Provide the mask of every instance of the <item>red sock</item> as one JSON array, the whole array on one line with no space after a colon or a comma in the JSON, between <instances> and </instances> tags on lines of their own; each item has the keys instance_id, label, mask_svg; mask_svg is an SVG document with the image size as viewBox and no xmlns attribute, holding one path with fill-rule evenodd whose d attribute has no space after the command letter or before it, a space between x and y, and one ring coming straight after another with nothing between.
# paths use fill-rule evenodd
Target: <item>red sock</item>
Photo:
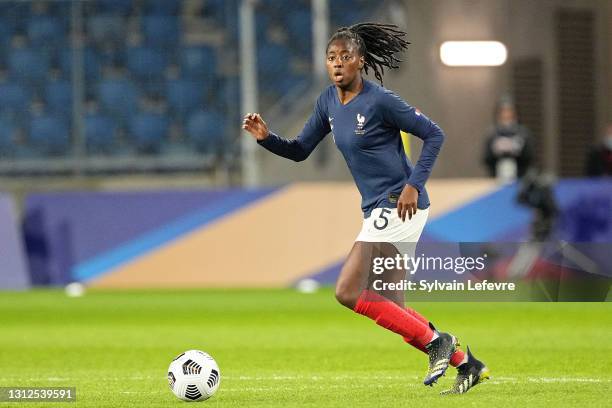
<instances>
[{"instance_id":1,"label":"red sock","mask_svg":"<svg viewBox=\"0 0 612 408\"><path fill-rule=\"evenodd\" d=\"M456 367L463 362L465 355L466 354L462 351L458 347L451 357L450 364L454 367ZM404 341L410 344L414 347L422 351L427 354L427 350L425 347L426 343L424 344L414 339L409 339L404 336ZM429 326L429 321L413 309L406 307L405 309L408 313L416 318L424 324Z\"/></svg>"},{"instance_id":2,"label":"red sock","mask_svg":"<svg viewBox=\"0 0 612 408\"><path fill-rule=\"evenodd\" d=\"M419 320L426 325L429 326L429 321L415 310L408 307L406 307L405 310L410 314Z\"/></svg>"},{"instance_id":3,"label":"red sock","mask_svg":"<svg viewBox=\"0 0 612 408\"><path fill-rule=\"evenodd\" d=\"M465 357L465 353L460 349L458 347L451 357L450 361L450 365L454 367L458 367L463 361Z\"/></svg>"},{"instance_id":4,"label":"red sock","mask_svg":"<svg viewBox=\"0 0 612 408\"><path fill-rule=\"evenodd\" d=\"M405 340L418 342L418 344L427 344L431 339L434 333L429 326L413 316L401 307L380 295L374 292L365 289L361 294L355 306L354 311L370 318L379 325L402 336Z\"/></svg>"}]
</instances>

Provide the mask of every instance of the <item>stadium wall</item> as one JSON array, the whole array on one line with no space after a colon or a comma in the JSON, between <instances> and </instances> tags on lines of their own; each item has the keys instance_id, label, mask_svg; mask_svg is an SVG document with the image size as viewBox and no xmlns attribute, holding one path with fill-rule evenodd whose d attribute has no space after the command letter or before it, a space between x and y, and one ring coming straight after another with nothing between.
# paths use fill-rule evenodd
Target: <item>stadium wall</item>
<instances>
[{"instance_id":1,"label":"stadium wall","mask_svg":"<svg viewBox=\"0 0 612 408\"><path fill-rule=\"evenodd\" d=\"M305 277L325 277L325 281L334 280L362 224L358 193L352 183L297 183L282 187L250 190L232 189L221 190L100 193L93 192L38 194L26 198L25 223L32 277L34 284L62 284L77 280L96 287L133 288L150 287L286 287ZM498 186L490 179L450 180L431 180L428 185L432 203L429 220L422 238L423 242L520 242L529 238L532 212L517 203L518 185ZM609 214L612 209L612 179L594 180L562 180L555 187L555 196L560 209L556 238L570 242L612 242L612 226L609 222ZM36 250L42 245L47 251Z\"/></svg>"},{"instance_id":2,"label":"stadium wall","mask_svg":"<svg viewBox=\"0 0 612 408\"><path fill-rule=\"evenodd\" d=\"M358 193L352 183L298 183L283 187L251 190L225 189L221 190L135 192L88 192L44 193L29 195L25 201L25 225L33 283L38 284L63 284L75 280L87 281L90 285L109 287L176 287L200 286L269 287L286 286L303 276L311 275L344 259L361 226L361 215ZM432 210L432 216L443 213L490 191L495 186L490 180L452 181L432 181L429 188L432 201L436 203Z\"/></svg>"},{"instance_id":3,"label":"stadium wall","mask_svg":"<svg viewBox=\"0 0 612 408\"><path fill-rule=\"evenodd\" d=\"M0 193L0 289L26 289L30 284L21 230L18 224L13 198L9 194Z\"/></svg>"},{"instance_id":4,"label":"stadium wall","mask_svg":"<svg viewBox=\"0 0 612 408\"><path fill-rule=\"evenodd\" d=\"M611 71L612 37L609 32L612 3L608 1L590 0L501 0L497 1L479 0L404 0L407 30L411 45L401 70L390 72L384 83L440 124L448 136L432 175L439 177L483 177L486 172L481 163L481 154L485 133L493 123L493 111L495 104L501 96L512 91L511 73L513 64L516 60L532 57L542 59L544 72L543 81L543 115L542 134L534 134L535 138L542 139L544 151L543 168L559 175L558 149L560 137L564 130L559 128L559 90L563 84L559 84L555 14L559 9L569 8L593 11L596 17L595 76L597 123L595 128L602 132L606 121L606 111L610 111L611 100L608 83ZM508 49L508 61L501 67L447 67L440 62L439 49L442 42L450 40L496 40L504 42Z\"/></svg>"}]
</instances>

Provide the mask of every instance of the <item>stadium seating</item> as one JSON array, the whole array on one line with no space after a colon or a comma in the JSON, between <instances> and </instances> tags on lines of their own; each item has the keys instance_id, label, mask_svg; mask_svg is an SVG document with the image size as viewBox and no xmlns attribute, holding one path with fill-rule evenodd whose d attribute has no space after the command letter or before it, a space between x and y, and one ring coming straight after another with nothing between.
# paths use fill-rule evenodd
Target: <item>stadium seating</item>
<instances>
[{"instance_id":1,"label":"stadium seating","mask_svg":"<svg viewBox=\"0 0 612 408\"><path fill-rule=\"evenodd\" d=\"M8 21L6 17L5 18L3 13L0 18L0 51L4 57L7 48L9 47L10 41L14 34L15 33L13 25Z\"/></svg>"},{"instance_id":2,"label":"stadium seating","mask_svg":"<svg viewBox=\"0 0 612 408\"><path fill-rule=\"evenodd\" d=\"M127 52L127 66L132 75L139 80L159 80L163 75L167 66L167 55L162 50L150 47L140 46L129 48Z\"/></svg>"},{"instance_id":3,"label":"stadium seating","mask_svg":"<svg viewBox=\"0 0 612 408\"><path fill-rule=\"evenodd\" d=\"M11 77L21 82L28 84L40 84L46 79L47 73L50 67L50 59L49 54L44 50L27 47L10 50L8 56L8 66Z\"/></svg>"},{"instance_id":4,"label":"stadium seating","mask_svg":"<svg viewBox=\"0 0 612 408\"><path fill-rule=\"evenodd\" d=\"M153 154L160 152L162 144L167 137L169 126L169 121L164 115L150 112L140 112L130 120L129 127L130 133L134 140L137 150L142 153Z\"/></svg>"},{"instance_id":5,"label":"stadium seating","mask_svg":"<svg viewBox=\"0 0 612 408\"><path fill-rule=\"evenodd\" d=\"M130 0L97 0L96 3L100 12L105 13L111 13L125 15L129 15L133 9L134 1Z\"/></svg>"},{"instance_id":6,"label":"stadium seating","mask_svg":"<svg viewBox=\"0 0 612 408\"><path fill-rule=\"evenodd\" d=\"M257 58L262 61L266 61L269 63L259 65L258 69L260 76L277 79L281 76L288 74L290 70L289 64L290 62L290 56L289 49L283 45L272 43L261 43L258 49Z\"/></svg>"},{"instance_id":7,"label":"stadium seating","mask_svg":"<svg viewBox=\"0 0 612 408\"><path fill-rule=\"evenodd\" d=\"M312 40L311 19L312 17L310 9L306 8L302 9L298 9L288 15L288 26L292 28L288 30L289 38L291 44L290 51L300 55L310 55L312 48Z\"/></svg>"},{"instance_id":8,"label":"stadium seating","mask_svg":"<svg viewBox=\"0 0 612 408\"><path fill-rule=\"evenodd\" d=\"M84 128L87 152L91 154L112 154L115 150L115 135L117 131L117 127L115 123L110 117L100 113L92 113L84 115Z\"/></svg>"},{"instance_id":9,"label":"stadium seating","mask_svg":"<svg viewBox=\"0 0 612 408\"><path fill-rule=\"evenodd\" d=\"M15 126L11 123L5 120L0 119L0 157L9 157L13 156L15 148L14 141L14 135L16 130Z\"/></svg>"},{"instance_id":10,"label":"stadium seating","mask_svg":"<svg viewBox=\"0 0 612 408\"><path fill-rule=\"evenodd\" d=\"M31 5L26 2L18 2L15 1L11 2L1 2L0 5L4 8L0 9L2 12L1 14L4 18L7 24L9 24L14 32L25 32L27 29L27 23L31 14Z\"/></svg>"},{"instance_id":11,"label":"stadium seating","mask_svg":"<svg viewBox=\"0 0 612 408\"><path fill-rule=\"evenodd\" d=\"M330 16L333 23L337 26L349 26L358 22L361 20L361 16L367 11L367 1L353 0L334 0L329 2L330 10Z\"/></svg>"},{"instance_id":12,"label":"stadium seating","mask_svg":"<svg viewBox=\"0 0 612 408\"><path fill-rule=\"evenodd\" d=\"M86 81L93 81L99 78L101 74L101 66L100 57L92 47L87 47L82 49L83 55L84 74ZM59 66L64 77L69 78L72 76L72 68L73 64L72 55L72 48L65 47L60 51L59 62Z\"/></svg>"},{"instance_id":13,"label":"stadium seating","mask_svg":"<svg viewBox=\"0 0 612 408\"><path fill-rule=\"evenodd\" d=\"M238 0L207 0L204 4L205 10L205 14L209 17L214 19L218 21L234 21L237 16L237 12L239 3Z\"/></svg>"},{"instance_id":14,"label":"stadium seating","mask_svg":"<svg viewBox=\"0 0 612 408\"><path fill-rule=\"evenodd\" d=\"M0 2L0 58L4 63L0 69L0 134L3 154L11 153L15 157L30 157L32 152L42 155L56 156L72 152L73 98L74 68L82 66L84 79L81 96L99 100L100 111L83 115L87 152L91 154L121 154L134 151L163 154L170 124L182 134L172 136L172 143L183 143L185 148L212 154L228 147L223 144L233 140L240 128L234 125L240 121L240 85L237 65L239 0L204 0L197 15L211 31L202 35L187 35L188 24L183 24L187 2L183 0L92 0L78 4L67 1L35 2L9 0ZM312 44L310 1L261 0L256 3L258 79L261 96L260 104L264 109L307 79ZM332 25L354 19L368 10L363 5L376 3L372 0L356 0L361 7L346 7L348 0L335 0L329 3ZM84 38L81 64L74 61L70 34L72 11L83 11ZM157 99L164 109L152 112L145 106L138 106L143 97ZM32 114L31 107L43 100L45 114ZM23 135L11 150L7 145L14 142L13 134Z\"/></svg>"},{"instance_id":15,"label":"stadium seating","mask_svg":"<svg viewBox=\"0 0 612 408\"><path fill-rule=\"evenodd\" d=\"M236 101L240 100L240 89L241 85L238 77L226 77L221 83L213 104L218 110L225 110L228 115L234 113L240 115L240 106L237 104L227 104L227 101ZM231 118L227 118L233 121L233 123L238 123L241 119L238 117L233 117Z\"/></svg>"},{"instance_id":16,"label":"stadium seating","mask_svg":"<svg viewBox=\"0 0 612 408\"><path fill-rule=\"evenodd\" d=\"M198 152L205 153L217 153L223 149L223 144L225 137L225 127L226 129L225 118L219 112L213 111L208 111L200 110L191 115L187 123L186 130L188 139L193 146Z\"/></svg>"},{"instance_id":17,"label":"stadium seating","mask_svg":"<svg viewBox=\"0 0 612 408\"><path fill-rule=\"evenodd\" d=\"M70 132L67 123L58 118L47 113L44 113L39 116L35 116L30 120L29 137L30 142L34 148L42 154L52 156L58 156L67 154L70 147L69 138L70 140Z\"/></svg>"},{"instance_id":18,"label":"stadium seating","mask_svg":"<svg viewBox=\"0 0 612 408\"><path fill-rule=\"evenodd\" d=\"M31 97L31 93L26 87L14 82L5 82L0 84L0 114L4 115L8 115L12 117L17 117L25 114L29 108Z\"/></svg>"},{"instance_id":19,"label":"stadium seating","mask_svg":"<svg viewBox=\"0 0 612 408\"><path fill-rule=\"evenodd\" d=\"M116 118L123 122L129 117L135 113L137 107L139 95L138 90L134 83L125 78L123 79L109 79L100 81L98 88L98 96L103 109Z\"/></svg>"},{"instance_id":20,"label":"stadium seating","mask_svg":"<svg viewBox=\"0 0 612 408\"><path fill-rule=\"evenodd\" d=\"M60 116L69 121L72 113L72 84L67 80L55 80L57 81L47 82L45 89L45 101L50 111L55 114Z\"/></svg>"},{"instance_id":21,"label":"stadium seating","mask_svg":"<svg viewBox=\"0 0 612 408\"><path fill-rule=\"evenodd\" d=\"M105 67L125 67L127 63L127 56L126 58L127 51L125 47L109 40L98 45L95 52L96 56L96 60L100 67L104 68ZM92 61L89 63L92 64L96 62Z\"/></svg>"},{"instance_id":22,"label":"stadium seating","mask_svg":"<svg viewBox=\"0 0 612 408\"><path fill-rule=\"evenodd\" d=\"M209 89L206 81L200 81L181 79L177 79L173 80L169 80L166 85L166 94L165 96L172 114L173 112L181 121L189 114L195 110L203 104L205 95L208 93Z\"/></svg>"},{"instance_id":23,"label":"stadium seating","mask_svg":"<svg viewBox=\"0 0 612 408\"><path fill-rule=\"evenodd\" d=\"M126 30L126 22L124 16L113 14L98 14L90 17L87 21L86 28L92 40L96 43L102 43L106 41L110 41L114 43L120 43L125 38Z\"/></svg>"},{"instance_id":24,"label":"stadium seating","mask_svg":"<svg viewBox=\"0 0 612 408\"><path fill-rule=\"evenodd\" d=\"M212 47L204 46L192 46L190 47L185 47L180 50L180 63L181 71L184 77L194 79L212 79L216 73L216 60L215 51Z\"/></svg>"},{"instance_id":25,"label":"stadium seating","mask_svg":"<svg viewBox=\"0 0 612 408\"><path fill-rule=\"evenodd\" d=\"M174 16L162 15L150 15L142 17L142 29L146 44L153 47L161 47L166 48L175 47L179 39L179 25L178 18Z\"/></svg>"},{"instance_id":26,"label":"stadium seating","mask_svg":"<svg viewBox=\"0 0 612 408\"><path fill-rule=\"evenodd\" d=\"M272 25L272 19L269 14L269 8L265 8L264 10L258 10L255 15L256 20L255 23L256 37L258 43L265 41L268 28Z\"/></svg>"},{"instance_id":27,"label":"stadium seating","mask_svg":"<svg viewBox=\"0 0 612 408\"><path fill-rule=\"evenodd\" d=\"M56 17L48 15L34 15L28 22L27 33L31 44L36 47L55 46L59 44L63 40L65 33L64 27L62 27L62 23L60 19Z\"/></svg>"},{"instance_id":28,"label":"stadium seating","mask_svg":"<svg viewBox=\"0 0 612 408\"><path fill-rule=\"evenodd\" d=\"M305 76L296 74L287 73L275 80L276 81L271 81L268 89L274 93L278 97L286 94L291 91L294 87L301 86L307 79Z\"/></svg>"},{"instance_id":29,"label":"stadium seating","mask_svg":"<svg viewBox=\"0 0 612 408\"><path fill-rule=\"evenodd\" d=\"M172 15L174 16L178 14L181 8L182 4L182 0L175 0L171 1L165 0L148 0L144 5L144 12L148 15L154 15L165 16Z\"/></svg>"}]
</instances>

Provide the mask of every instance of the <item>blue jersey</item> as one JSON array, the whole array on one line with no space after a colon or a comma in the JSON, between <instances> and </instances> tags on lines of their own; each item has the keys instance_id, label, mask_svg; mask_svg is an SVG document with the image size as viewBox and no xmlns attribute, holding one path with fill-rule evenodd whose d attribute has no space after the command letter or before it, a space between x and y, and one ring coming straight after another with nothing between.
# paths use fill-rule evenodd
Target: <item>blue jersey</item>
<instances>
[{"instance_id":1,"label":"blue jersey","mask_svg":"<svg viewBox=\"0 0 612 408\"><path fill-rule=\"evenodd\" d=\"M362 209L366 218L375 207L396 208L399 195L407 183L418 189L419 194L417 206L420 210L429 207L430 203L424 186L432 169L444 139L444 135L439 126L391 91L365 79L362 91L346 104L340 102L335 86L331 85L322 92L317 101L312 115L296 139L288 140L273 133L259 143L268 150L278 155L297 161L306 159L322 139L331 132L336 145L344 157L362 197ZM405 154L400 135L400 130L410 133L422 139L424 144L418 161L414 167Z\"/></svg>"}]
</instances>

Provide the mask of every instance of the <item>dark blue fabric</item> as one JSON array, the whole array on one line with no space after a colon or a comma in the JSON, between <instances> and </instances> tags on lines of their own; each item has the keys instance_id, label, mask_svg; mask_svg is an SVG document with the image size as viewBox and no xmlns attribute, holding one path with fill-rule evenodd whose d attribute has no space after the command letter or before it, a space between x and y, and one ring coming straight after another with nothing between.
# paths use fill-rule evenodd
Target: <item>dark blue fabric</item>
<instances>
[{"instance_id":1,"label":"dark blue fabric","mask_svg":"<svg viewBox=\"0 0 612 408\"><path fill-rule=\"evenodd\" d=\"M331 131L336 145L343 155L351 172L362 197L362 209L366 218L374 208L397 206L395 200L390 200L390 195L399 195L407 183L419 190L418 209L426 209L430 204L425 185L440 150L444 137L442 130L435 123L390 91L370 81L364 81L364 88L360 93L345 105L341 105L334 85L327 87L318 98L312 115L296 139L288 140L272 133L260 144L271 152L295 161L300 161L306 159L322 139ZM424 144L418 161L414 167L405 154L400 135L401 129L423 140Z\"/></svg>"}]
</instances>

